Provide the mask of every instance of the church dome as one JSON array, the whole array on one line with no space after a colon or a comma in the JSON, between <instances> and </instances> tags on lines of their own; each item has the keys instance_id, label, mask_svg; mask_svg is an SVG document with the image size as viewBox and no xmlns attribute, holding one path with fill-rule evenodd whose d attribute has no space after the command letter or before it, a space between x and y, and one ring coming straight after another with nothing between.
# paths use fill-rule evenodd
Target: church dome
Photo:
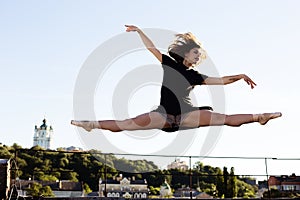
<instances>
[{"instance_id":1,"label":"church dome","mask_svg":"<svg viewBox=\"0 0 300 200\"><path fill-rule=\"evenodd\" d=\"M33 146L39 146L45 149L50 149L52 138L53 130L52 126L47 125L47 123L46 119L43 119L43 121L42 126L41 124L38 129L38 126L35 126L33 141Z\"/></svg>"},{"instance_id":2,"label":"church dome","mask_svg":"<svg viewBox=\"0 0 300 200\"><path fill-rule=\"evenodd\" d=\"M43 121L43 123L40 127L41 129L45 129L46 130L47 129L47 125L46 122L47 122L45 118Z\"/></svg>"}]
</instances>

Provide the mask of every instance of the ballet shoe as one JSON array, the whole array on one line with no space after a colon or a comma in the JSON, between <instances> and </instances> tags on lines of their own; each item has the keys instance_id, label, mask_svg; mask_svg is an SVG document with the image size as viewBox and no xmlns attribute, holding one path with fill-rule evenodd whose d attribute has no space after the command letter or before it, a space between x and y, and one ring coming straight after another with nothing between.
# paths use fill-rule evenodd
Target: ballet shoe
<instances>
[{"instance_id":1,"label":"ballet shoe","mask_svg":"<svg viewBox=\"0 0 300 200\"><path fill-rule=\"evenodd\" d=\"M280 112L277 112L273 113L269 113L259 114L258 117L258 121L261 125L265 125L269 120L277 118L282 116L282 113Z\"/></svg>"},{"instance_id":2,"label":"ballet shoe","mask_svg":"<svg viewBox=\"0 0 300 200\"><path fill-rule=\"evenodd\" d=\"M71 124L82 128L89 132L93 129L98 128L99 124L98 121L83 121L71 120Z\"/></svg>"}]
</instances>

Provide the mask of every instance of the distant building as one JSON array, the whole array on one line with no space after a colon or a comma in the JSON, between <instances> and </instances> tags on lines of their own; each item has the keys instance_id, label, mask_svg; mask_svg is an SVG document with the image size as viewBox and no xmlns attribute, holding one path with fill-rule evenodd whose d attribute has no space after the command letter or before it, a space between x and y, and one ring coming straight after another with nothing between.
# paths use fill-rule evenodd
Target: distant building
<instances>
[{"instance_id":1,"label":"distant building","mask_svg":"<svg viewBox=\"0 0 300 200\"><path fill-rule=\"evenodd\" d=\"M253 185L257 185L256 180L257 179L253 178L243 177L245 178L240 178L240 180L241 180L248 184Z\"/></svg>"},{"instance_id":2,"label":"distant building","mask_svg":"<svg viewBox=\"0 0 300 200\"><path fill-rule=\"evenodd\" d=\"M58 184L54 184L52 187L50 186L56 198L57 197L83 197L84 195L84 190L81 182L77 182L67 181L69 180L63 181L64 180L60 181L59 180Z\"/></svg>"},{"instance_id":3,"label":"distant building","mask_svg":"<svg viewBox=\"0 0 300 200\"><path fill-rule=\"evenodd\" d=\"M33 146L39 146L45 149L50 149L51 145L53 131L52 127L47 125L46 122L46 118L45 120L44 118L43 123L39 128L37 125L35 127L33 141Z\"/></svg>"},{"instance_id":4,"label":"distant building","mask_svg":"<svg viewBox=\"0 0 300 200\"><path fill-rule=\"evenodd\" d=\"M13 185L14 183L17 187L18 192L19 196L27 196L26 189L31 187L33 183L38 183L42 185L43 186L49 186L51 189L55 197L83 197L84 195L84 190L81 182L74 182L66 180L56 181L55 182L51 181L43 181L25 180L13 180Z\"/></svg>"},{"instance_id":5,"label":"distant building","mask_svg":"<svg viewBox=\"0 0 300 200\"><path fill-rule=\"evenodd\" d=\"M268 182L270 188L275 188L281 191L300 191L300 176L295 176L297 175L293 174L290 176L285 175L279 176L270 176Z\"/></svg>"},{"instance_id":6,"label":"distant building","mask_svg":"<svg viewBox=\"0 0 300 200\"><path fill-rule=\"evenodd\" d=\"M0 159L0 200L7 199L10 187L11 178L10 173L10 160L8 159Z\"/></svg>"},{"instance_id":7,"label":"distant building","mask_svg":"<svg viewBox=\"0 0 300 200\"><path fill-rule=\"evenodd\" d=\"M167 168L168 169L175 169L188 170L189 168L185 161L180 161L180 159L175 159L175 161L168 165Z\"/></svg>"},{"instance_id":8,"label":"distant building","mask_svg":"<svg viewBox=\"0 0 300 200\"><path fill-rule=\"evenodd\" d=\"M258 181L258 187L259 189L266 188L267 190L268 186L268 181L264 180L265 181Z\"/></svg>"},{"instance_id":9,"label":"distant building","mask_svg":"<svg viewBox=\"0 0 300 200\"><path fill-rule=\"evenodd\" d=\"M84 150L82 148L73 146L69 146L71 147L62 147L57 149L65 151L77 152L81 152Z\"/></svg>"},{"instance_id":10,"label":"distant building","mask_svg":"<svg viewBox=\"0 0 300 200\"><path fill-rule=\"evenodd\" d=\"M191 195L193 199L211 199L214 197L204 192L200 192L194 189L190 189L189 187L184 187L186 188L178 188L173 195L174 197L178 199L178 198L182 198L186 199L191 197Z\"/></svg>"},{"instance_id":11,"label":"distant building","mask_svg":"<svg viewBox=\"0 0 300 200\"><path fill-rule=\"evenodd\" d=\"M118 178L112 180L112 179L106 181L100 179L99 182L99 195L100 197L104 197L106 192L106 197L115 197L134 198L139 198L139 199L143 198L147 198L149 193L147 181L145 180L135 180L135 178L134 177L130 178L123 178L121 174Z\"/></svg>"}]
</instances>

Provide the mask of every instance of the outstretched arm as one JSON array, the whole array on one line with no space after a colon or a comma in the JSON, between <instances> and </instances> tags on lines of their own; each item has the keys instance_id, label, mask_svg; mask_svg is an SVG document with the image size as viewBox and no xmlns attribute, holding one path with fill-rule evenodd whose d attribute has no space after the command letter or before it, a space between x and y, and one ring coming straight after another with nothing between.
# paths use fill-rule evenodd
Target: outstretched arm
<instances>
[{"instance_id":1,"label":"outstretched arm","mask_svg":"<svg viewBox=\"0 0 300 200\"><path fill-rule=\"evenodd\" d=\"M240 75L226 76L220 78L214 77L207 77L209 78L205 79L204 84L209 85L225 85L233 83L241 79L243 79L247 84L251 86L251 90L252 89L256 86L256 83L246 75L244 74L238 74Z\"/></svg>"},{"instance_id":2,"label":"outstretched arm","mask_svg":"<svg viewBox=\"0 0 300 200\"><path fill-rule=\"evenodd\" d=\"M157 49L151 40L144 34L142 30L135 26L131 25L125 25L125 27L127 27L126 31L129 32L137 32L141 38L144 44L149 51L161 62L162 62L162 56L161 52Z\"/></svg>"}]
</instances>

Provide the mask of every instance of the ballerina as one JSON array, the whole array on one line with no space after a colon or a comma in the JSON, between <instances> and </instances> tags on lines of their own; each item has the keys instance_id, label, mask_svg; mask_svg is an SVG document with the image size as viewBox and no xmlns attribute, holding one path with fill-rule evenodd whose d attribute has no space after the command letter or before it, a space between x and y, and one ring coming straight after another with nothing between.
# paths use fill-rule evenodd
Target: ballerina
<instances>
[{"instance_id":1,"label":"ballerina","mask_svg":"<svg viewBox=\"0 0 300 200\"><path fill-rule=\"evenodd\" d=\"M162 53L156 48L154 44L145 34L142 30L135 26L131 25L125 25L127 32L137 32L146 47L156 58L162 64L163 74L163 79L161 89L161 93L160 104L157 109L150 111L152 112L142 114L132 118L121 120L82 121L72 120L70 124L83 128L87 131L94 129L100 129L109 130L113 132L117 132L125 130L131 131L136 130L160 129L166 132L172 132L184 129L188 129L209 126L219 126L224 125L236 127L246 124L256 122L265 125L268 121L283 116L280 112L256 114L238 114L230 115L213 112L212 108L208 106L204 107L194 107L189 96L190 93L196 85L225 85L233 83L240 80L244 80L253 89L256 85L254 81L244 74L220 77L210 77L200 73L193 68L206 58L206 53L201 44L192 33L177 34L175 39L168 49L168 55Z\"/></svg>"}]
</instances>

